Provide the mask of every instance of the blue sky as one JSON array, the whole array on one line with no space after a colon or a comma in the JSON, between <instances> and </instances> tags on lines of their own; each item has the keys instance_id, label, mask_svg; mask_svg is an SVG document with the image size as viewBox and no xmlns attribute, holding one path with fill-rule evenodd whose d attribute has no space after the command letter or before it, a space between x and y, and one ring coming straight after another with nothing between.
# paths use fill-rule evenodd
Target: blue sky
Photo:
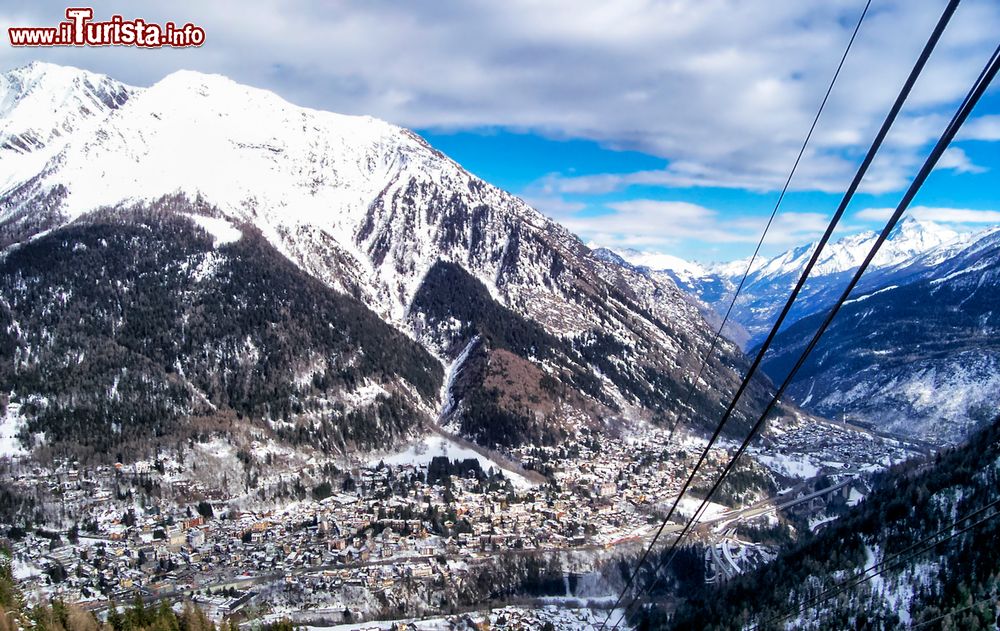
<instances>
[{"instance_id":1,"label":"blue sky","mask_svg":"<svg viewBox=\"0 0 1000 631\"><path fill-rule=\"evenodd\" d=\"M636 184L605 192L564 193L555 197L547 192L549 181L585 176L633 173L667 168L670 161L644 152L608 149L596 141L553 139L537 134L497 129L485 129L454 132L420 128L420 132L429 142L477 175L524 198L550 216L572 225L585 241L598 245L663 252L700 261L730 260L750 255L780 191L710 186L659 186ZM909 213L922 220L944 223L966 232L1000 224L1000 158L996 142L963 139L952 146L961 149L973 167L936 170L922 188ZM638 200L691 204L715 211L722 226L732 217L739 238L668 238L652 224L670 212L668 206L649 212L650 233L588 231L601 217L615 222L622 214L613 206ZM768 241L763 251L774 254L816 236L840 202L843 194L818 190L793 190L781 203L782 214L815 216L785 237ZM883 192L863 192L856 195L838 235L882 228L884 212L872 212L896 206L903 191L894 188ZM975 111L980 115L1000 114L1000 96L995 88ZM920 148L929 151L930 143Z\"/></svg>"},{"instance_id":2,"label":"blue sky","mask_svg":"<svg viewBox=\"0 0 1000 631\"><path fill-rule=\"evenodd\" d=\"M207 30L206 46L192 50L0 48L0 67L10 68L35 59L83 67L135 85L150 85L176 69L221 73L241 82L275 91L293 103L343 113L372 115L416 130L479 176L520 196L577 233L585 242L669 253L697 260L732 260L751 252L862 8L865 0L772 0L766 3L735 0L506 0L439 0L433 3L357 0L340 2L264 0L248 5L226 0L208 3L185 0L146 6L124 1L93 3L96 19L115 13L157 21L194 22ZM773 254L818 236L943 7L946 0L874 0L764 251ZM998 40L1000 6L993 0L964 0L849 212L842 233L870 228L893 206ZM1000 95L994 86L916 201L915 216L949 222L966 231L999 224ZM50 0L9 0L0 7L0 27L56 24L66 6Z\"/></svg>"}]
</instances>

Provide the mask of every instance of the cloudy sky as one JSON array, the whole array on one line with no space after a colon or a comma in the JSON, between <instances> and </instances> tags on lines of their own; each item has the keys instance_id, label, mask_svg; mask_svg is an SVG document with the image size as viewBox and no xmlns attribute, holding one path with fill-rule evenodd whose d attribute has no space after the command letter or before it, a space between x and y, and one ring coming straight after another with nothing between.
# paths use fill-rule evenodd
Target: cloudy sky
<instances>
[{"instance_id":1,"label":"cloudy sky","mask_svg":"<svg viewBox=\"0 0 1000 631\"><path fill-rule=\"evenodd\" d=\"M165 3L103 2L93 4L97 20L117 14L160 22L195 23L207 30L206 46L187 50L0 48L0 67L6 69L37 59L85 67L136 85L149 85L178 68L220 73L244 83L273 90L295 103L339 112L373 115L414 129L475 173L519 195L593 243L663 252L701 260L726 260L748 255L759 235L863 7L865 0L571 0L480 0L296 2L178 2ZM771 254L818 236L944 6L946 0L874 0L765 249ZM993 0L964 0L849 213L844 232L874 227L886 216L998 41L1000 5ZM993 87L917 199L919 218L946 221L969 230L1000 223L1000 90ZM63 19L64 3L7 0L0 9L0 26L50 26Z\"/></svg>"}]
</instances>

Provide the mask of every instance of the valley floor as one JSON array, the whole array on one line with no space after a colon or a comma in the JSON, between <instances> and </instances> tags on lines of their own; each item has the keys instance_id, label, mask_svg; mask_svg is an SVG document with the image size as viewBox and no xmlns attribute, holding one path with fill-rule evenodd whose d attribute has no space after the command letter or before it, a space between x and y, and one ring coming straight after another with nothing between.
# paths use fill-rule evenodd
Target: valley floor
<instances>
[{"instance_id":1,"label":"valley floor","mask_svg":"<svg viewBox=\"0 0 1000 631\"><path fill-rule=\"evenodd\" d=\"M418 438L405 449L351 463L316 457L283 460L280 446L255 442L248 451L218 438L189 444L184 452L125 465L80 467L64 462L47 468L21 460L6 463L9 495L24 498L42 525L15 524L16 516L4 516L13 544L13 569L30 599L64 598L103 614L112 602L194 600L213 618L268 619L282 616L315 625L447 615L540 616L553 606L558 617L603 615L623 581L620 561L632 563L660 523L705 442L685 434L669 445L666 431L636 424L615 437L585 435L554 448L521 448L497 463L486 450L454 442L437 430ZM702 516L694 538L706 546L706 581L741 574L773 557L776 544L767 533L804 524L819 526L836 516L828 507L856 502L867 489L863 476L913 454L898 442L836 426L788 420L774 425L743 471ZM733 445L722 444L710 454L706 472L720 468ZM691 516L700 502L692 495L679 504L680 517ZM495 613L511 603L521 603L515 612ZM710 482L705 478L693 486L695 496ZM212 476L227 471L227 487ZM666 529L667 538L682 527L674 523ZM248 456L264 466L247 465Z\"/></svg>"}]
</instances>

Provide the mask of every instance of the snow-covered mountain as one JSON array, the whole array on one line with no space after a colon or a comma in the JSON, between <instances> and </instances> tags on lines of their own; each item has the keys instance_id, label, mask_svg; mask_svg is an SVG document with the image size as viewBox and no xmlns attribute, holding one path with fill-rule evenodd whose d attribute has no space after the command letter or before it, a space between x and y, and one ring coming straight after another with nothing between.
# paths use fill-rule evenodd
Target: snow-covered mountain
<instances>
[{"instance_id":1,"label":"snow-covered mountain","mask_svg":"<svg viewBox=\"0 0 1000 631\"><path fill-rule=\"evenodd\" d=\"M998 228L963 234L936 223L905 218L890 235L847 303L788 392L799 405L818 414L840 418L937 443L958 441L978 424L993 418L998 410L994 400L1000 384L1000 358L996 345L1000 288L996 275L1000 257L997 253ZM876 233L864 232L828 244L763 365L772 380L781 381L876 239ZM809 243L754 265L733 311L734 328L724 333L753 350L767 333L815 246ZM668 276L712 310L725 311L749 261L743 260L727 264L698 265L624 251L618 258L621 264L652 262L675 263L674 269L636 268L652 277ZM745 339L739 325L751 334Z\"/></svg>"},{"instance_id":2,"label":"snow-covered mountain","mask_svg":"<svg viewBox=\"0 0 1000 631\"><path fill-rule=\"evenodd\" d=\"M792 249L771 258L760 258L755 261L733 310L732 318L749 333L745 340L736 331L731 338L749 348L759 343L770 329L787 297L817 245L810 243ZM649 275L668 277L686 291L696 296L718 312L725 312L739 283L747 269L750 259L721 263L700 264L673 257L626 251L619 253L625 261L645 269ZM814 267L809 280L787 320L788 324L825 308L843 288L849 276L860 264L878 235L871 230L837 240L827 245ZM917 256L946 244L962 247L972 235L959 233L944 225L905 217L896 227L871 264L865 283L878 270L892 269L913 260Z\"/></svg>"},{"instance_id":3,"label":"snow-covered mountain","mask_svg":"<svg viewBox=\"0 0 1000 631\"><path fill-rule=\"evenodd\" d=\"M877 269L844 306L789 389L789 395L806 408L828 416L845 417L864 424L937 443L960 441L976 425L992 420L1000 410L997 401L1000 378L1000 228L991 228L959 241L944 244L896 265ZM818 314L802 319L779 334L763 366L775 380L783 379L824 315Z\"/></svg>"},{"instance_id":4,"label":"snow-covered mountain","mask_svg":"<svg viewBox=\"0 0 1000 631\"><path fill-rule=\"evenodd\" d=\"M630 269L659 283L676 285L684 291L686 297L716 332L723 323L724 305L720 310L717 297L733 291L734 285L728 280L730 276L708 271L712 269L729 269L721 264L702 265L669 255L631 250L614 251L606 248L594 249L595 256L610 263ZM734 317L725 322L723 333L725 338L742 347L746 347L751 335ZM744 271L747 261L728 266L734 269L742 263Z\"/></svg>"},{"instance_id":5,"label":"snow-covered mountain","mask_svg":"<svg viewBox=\"0 0 1000 631\"><path fill-rule=\"evenodd\" d=\"M127 101L129 97L140 90L125 85L105 76L73 68L41 63L33 63L0 75L0 92L3 96L0 102L0 148L17 153L28 153L55 145L57 149L73 134L93 126Z\"/></svg>"},{"instance_id":6,"label":"snow-covered mountain","mask_svg":"<svg viewBox=\"0 0 1000 631\"><path fill-rule=\"evenodd\" d=\"M450 372L436 401L428 400L411 376L400 376L417 396L413 405L439 408L448 400L446 422L486 444L554 439L582 424L601 424L621 415L667 420L681 413L680 397L710 339L710 328L676 285L597 258L578 239L516 198L476 178L409 131L372 118L341 115L294 106L270 92L243 86L222 77L179 71L142 90L79 70L36 64L4 75L2 101L10 150L4 156L6 183L0 191L0 246L6 246L3 273L14 279L27 273L9 253L54 244L70 229L104 230L136 212L139 224L166 244L179 229L156 218L165 212L210 231L215 254L197 246L200 273L176 281L188 291L199 291L218 271L214 256L236 265L248 235L260 235L261 243L337 294L350 296L430 351ZM714 412L735 386L746 361L735 346L726 343L708 369L693 406L695 423L714 423ZM27 309L32 286L12 281L12 291L23 292L5 305L16 332L24 309L40 315L52 306ZM53 343L44 332L16 333L10 343L37 358L37 350L24 345ZM16 369L2 389L22 401L38 393L16 379ZM291 361L301 382L311 361L304 356ZM753 387L748 405L761 399L768 385L762 381ZM292 404L290 423L309 414ZM482 429L505 419L502 433ZM170 356L182 367L190 356ZM467 310L472 295L479 308ZM33 287L46 286L41 275Z\"/></svg>"}]
</instances>

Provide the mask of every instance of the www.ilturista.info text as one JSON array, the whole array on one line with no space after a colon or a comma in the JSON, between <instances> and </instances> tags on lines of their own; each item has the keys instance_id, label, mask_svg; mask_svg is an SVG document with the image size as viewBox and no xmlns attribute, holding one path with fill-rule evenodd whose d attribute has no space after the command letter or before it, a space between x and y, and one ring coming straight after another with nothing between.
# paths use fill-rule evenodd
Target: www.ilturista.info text
<instances>
[{"instance_id":1,"label":"www.ilturista.info text","mask_svg":"<svg viewBox=\"0 0 1000 631\"><path fill-rule=\"evenodd\" d=\"M93 22L93 8L72 7L65 10L66 20L53 27L8 27L11 46L134 46L146 48L172 47L177 48L202 46L206 38L204 29L190 23L178 27L173 21L161 24L146 21L140 18L128 20L119 15L113 15L109 21Z\"/></svg>"}]
</instances>

